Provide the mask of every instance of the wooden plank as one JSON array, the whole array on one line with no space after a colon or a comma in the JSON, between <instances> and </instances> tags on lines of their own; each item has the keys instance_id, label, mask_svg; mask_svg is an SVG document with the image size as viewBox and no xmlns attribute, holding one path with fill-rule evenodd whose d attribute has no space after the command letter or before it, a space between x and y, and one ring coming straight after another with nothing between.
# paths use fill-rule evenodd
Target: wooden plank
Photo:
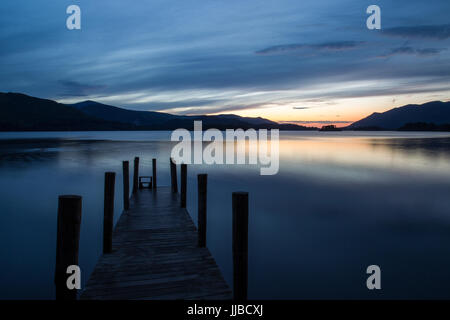
<instances>
[{"instance_id":1,"label":"wooden plank","mask_svg":"<svg viewBox=\"0 0 450 320\"><path fill-rule=\"evenodd\" d=\"M199 248L197 230L186 209L180 207L180 195L172 192L171 187L158 187L157 190L139 190L130 198L129 210L123 212L113 232L112 247L112 253L101 256L88 282L81 295L81 299L217 299L231 299L232 295L229 287L225 281L214 259L207 248Z\"/></svg>"}]
</instances>

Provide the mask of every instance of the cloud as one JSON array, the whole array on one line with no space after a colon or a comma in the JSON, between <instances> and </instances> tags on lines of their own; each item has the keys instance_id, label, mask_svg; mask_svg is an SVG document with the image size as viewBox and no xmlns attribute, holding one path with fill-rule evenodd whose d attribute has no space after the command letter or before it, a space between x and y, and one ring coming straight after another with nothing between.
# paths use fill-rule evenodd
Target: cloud
<instances>
[{"instance_id":1,"label":"cloud","mask_svg":"<svg viewBox=\"0 0 450 320\"><path fill-rule=\"evenodd\" d=\"M311 109L309 107L294 107L292 108L298 110Z\"/></svg>"},{"instance_id":2,"label":"cloud","mask_svg":"<svg viewBox=\"0 0 450 320\"><path fill-rule=\"evenodd\" d=\"M67 80L62 80L58 81L60 85L62 85L64 92L60 94L61 96L68 97L83 97L88 96L96 92L105 88L105 86L103 85L92 85L80 83L75 81Z\"/></svg>"},{"instance_id":3,"label":"cloud","mask_svg":"<svg viewBox=\"0 0 450 320\"><path fill-rule=\"evenodd\" d=\"M67 3L51 1L2 0L2 5L9 10L0 11L0 71L0 87L2 91L13 91L58 100L93 100L137 110L169 110L182 113L212 113L248 109L248 113L256 115L265 108L284 110L299 114L308 111L294 111L293 107L314 109L328 106L337 100L337 114L342 99L391 95L441 93L441 97L448 94L450 52L441 52L438 59L423 58L435 55L445 45L429 44L431 39L444 39L449 37L444 28L428 27L420 32L402 27L387 29L387 35L381 38L378 32L368 32L364 24L364 9L358 15L348 11L348 7L359 8L360 0L351 0L344 6L336 1L294 0L277 0L264 2L264 7L257 0L241 1L193 1L174 0L170 7L165 0L153 0L152 5L158 10L149 10L149 1L137 1L131 6L123 1L111 1L107 7L100 1L79 0L86 19L81 32L66 30L64 21ZM406 0L386 2L383 8L390 12L389 21L400 21L398 26L408 26L420 21L425 25L448 25L448 11L443 9L449 0L435 0L428 2L409 0L408 13L403 13ZM388 36L406 35L421 36L409 45ZM373 59L379 54L402 54L409 59ZM392 48L409 46L420 49L398 49L392 52ZM374 102L369 108L379 107L383 103Z\"/></svg>"},{"instance_id":4,"label":"cloud","mask_svg":"<svg viewBox=\"0 0 450 320\"><path fill-rule=\"evenodd\" d=\"M255 52L257 54L263 55L276 54L281 54L297 52L306 49L324 51L337 51L350 50L359 47L366 42L360 41L339 41L337 42L328 42L317 44L289 44L272 46Z\"/></svg>"},{"instance_id":5,"label":"cloud","mask_svg":"<svg viewBox=\"0 0 450 320\"><path fill-rule=\"evenodd\" d=\"M184 107L158 110L162 112L173 113L181 115L197 115L212 114L216 114L234 112L241 110L254 109L260 109L268 107L270 105L263 102L259 103L247 104L238 105L232 104L226 105L221 105L199 106L193 105ZM228 102L230 103L233 101L231 100Z\"/></svg>"},{"instance_id":6,"label":"cloud","mask_svg":"<svg viewBox=\"0 0 450 320\"><path fill-rule=\"evenodd\" d=\"M421 57L433 56L437 55L443 51L448 50L445 48L415 48L407 46L403 46L403 47L394 48L389 51L388 53L378 56L380 58L385 58L397 55L415 55Z\"/></svg>"},{"instance_id":7,"label":"cloud","mask_svg":"<svg viewBox=\"0 0 450 320\"><path fill-rule=\"evenodd\" d=\"M397 36L407 38L422 38L444 40L450 38L450 24L445 24L441 25L432 25L410 26L404 26L385 29L382 32L382 34L393 36Z\"/></svg>"}]
</instances>

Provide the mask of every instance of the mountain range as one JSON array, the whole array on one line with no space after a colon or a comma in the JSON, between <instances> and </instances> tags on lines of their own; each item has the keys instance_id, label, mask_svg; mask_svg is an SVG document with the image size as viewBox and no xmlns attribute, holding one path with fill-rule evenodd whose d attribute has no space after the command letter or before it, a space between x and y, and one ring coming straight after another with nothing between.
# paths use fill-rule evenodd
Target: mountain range
<instances>
[{"instance_id":1,"label":"mountain range","mask_svg":"<svg viewBox=\"0 0 450 320\"><path fill-rule=\"evenodd\" d=\"M0 93L0 131L57 131L112 130L173 130L179 128L193 129L194 120L202 120L203 129L213 128L222 129L253 128L257 129L261 128L287 130L312 130L317 129L293 124L282 124L263 118L241 117L233 114L188 116L149 111L136 111L103 104L92 101L86 101L74 104L63 104L51 100L38 98L18 93Z\"/></svg>"},{"instance_id":2,"label":"mountain range","mask_svg":"<svg viewBox=\"0 0 450 320\"><path fill-rule=\"evenodd\" d=\"M293 130L318 130L314 127L308 127L292 124L282 124L259 117L243 117L231 114L189 116L150 111L135 111L99 103L94 101L86 101L74 104L63 104L51 100L38 98L18 93L0 93L0 131L48 131L143 130L173 130L179 128L193 129L193 120L201 120L203 128L232 129L243 128ZM382 113L374 113L367 117L353 123L344 129L349 130L419 130L430 131L443 130L448 131L450 127L450 102L433 101L420 105L408 105L392 109Z\"/></svg>"},{"instance_id":3,"label":"mountain range","mask_svg":"<svg viewBox=\"0 0 450 320\"><path fill-rule=\"evenodd\" d=\"M376 112L365 118L351 124L347 129L360 130L368 129L377 130L397 130L410 128L411 130L415 128L418 130L425 124L444 125L450 124L450 102L433 101L420 105L412 104L392 109L382 113Z\"/></svg>"}]
</instances>

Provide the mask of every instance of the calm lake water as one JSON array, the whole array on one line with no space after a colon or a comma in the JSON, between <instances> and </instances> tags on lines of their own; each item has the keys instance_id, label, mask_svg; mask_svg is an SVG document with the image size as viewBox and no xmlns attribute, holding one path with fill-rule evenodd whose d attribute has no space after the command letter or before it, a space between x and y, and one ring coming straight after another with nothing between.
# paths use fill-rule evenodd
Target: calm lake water
<instances>
[{"instance_id":1,"label":"calm lake water","mask_svg":"<svg viewBox=\"0 0 450 320\"><path fill-rule=\"evenodd\" d=\"M450 298L450 147L450 133L347 132L282 132L280 139L280 169L276 176L261 176L257 165L189 165L188 170L188 210L196 222L196 174L208 172L208 245L228 283L232 283L231 228L231 192L248 191L250 196L249 239L249 297L254 299L379 298ZM117 171L115 214L116 222L122 210L122 160L131 160L136 156L141 157L141 174L151 174L151 158L158 158L158 185L170 185L169 158L173 142L169 142L170 132L99 132L41 133L0 133L0 299L46 299L54 297L53 277L55 254L57 200L58 194L79 194L83 196L83 208L80 247L80 262L84 284L93 269L102 249L103 187L104 171ZM366 267L373 264L380 265L382 290L374 292L366 289Z\"/></svg>"}]
</instances>

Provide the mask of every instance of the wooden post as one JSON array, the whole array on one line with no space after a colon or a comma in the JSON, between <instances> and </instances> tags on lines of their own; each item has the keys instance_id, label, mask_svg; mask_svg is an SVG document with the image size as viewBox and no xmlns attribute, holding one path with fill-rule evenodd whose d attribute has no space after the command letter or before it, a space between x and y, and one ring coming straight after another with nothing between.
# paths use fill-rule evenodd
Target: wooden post
<instances>
[{"instance_id":1,"label":"wooden post","mask_svg":"<svg viewBox=\"0 0 450 320\"><path fill-rule=\"evenodd\" d=\"M138 185L139 171L139 157L135 157L134 162L134 167L133 184L133 193L137 193L138 189Z\"/></svg>"},{"instance_id":2,"label":"wooden post","mask_svg":"<svg viewBox=\"0 0 450 320\"><path fill-rule=\"evenodd\" d=\"M233 217L232 228L233 236L232 240L233 256L233 286L234 284L233 296L235 300L247 300L248 270L248 192L233 192L232 197L232 203Z\"/></svg>"},{"instance_id":3,"label":"wooden post","mask_svg":"<svg viewBox=\"0 0 450 320\"><path fill-rule=\"evenodd\" d=\"M181 164L181 206L182 208L186 208L186 201L187 183L187 165L185 164Z\"/></svg>"},{"instance_id":4,"label":"wooden post","mask_svg":"<svg viewBox=\"0 0 450 320\"><path fill-rule=\"evenodd\" d=\"M69 266L78 264L79 244L82 206L82 197L75 195L60 195L58 201L57 232L57 241L56 258L55 275L56 297L57 300L77 300L77 289L68 289L66 282L69 275L66 273Z\"/></svg>"},{"instance_id":5,"label":"wooden post","mask_svg":"<svg viewBox=\"0 0 450 320\"><path fill-rule=\"evenodd\" d=\"M129 161L123 161L123 196L124 210L129 210Z\"/></svg>"},{"instance_id":6,"label":"wooden post","mask_svg":"<svg viewBox=\"0 0 450 320\"><path fill-rule=\"evenodd\" d=\"M153 184L152 188L155 189L157 188L157 181L156 164L156 160L154 157L152 160L152 164L153 180Z\"/></svg>"},{"instance_id":7,"label":"wooden post","mask_svg":"<svg viewBox=\"0 0 450 320\"><path fill-rule=\"evenodd\" d=\"M178 192L177 179L177 170L176 165L173 160L174 159L170 158L170 163L171 181L172 193L176 193Z\"/></svg>"},{"instance_id":8,"label":"wooden post","mask_svg":"<svg viewBox=\"0 0 450 320\"><path fill-rule=\"evenodd\" d=\"M207 174L198 174L198 232L198 247L206 247L207 221Z\"/></svg>"},{"instance_id":9,"label":"wooden post","mask_svg":"<svg viewBox=\"0 0 450 320\"><path fill-rule=\"evenodd\" d=\"M115 176L115 172L105 172L104 199L104 214L103 237L103 253L112 253L112 242L113 224L114 206Z\"/></svg>"}]
</instances>

